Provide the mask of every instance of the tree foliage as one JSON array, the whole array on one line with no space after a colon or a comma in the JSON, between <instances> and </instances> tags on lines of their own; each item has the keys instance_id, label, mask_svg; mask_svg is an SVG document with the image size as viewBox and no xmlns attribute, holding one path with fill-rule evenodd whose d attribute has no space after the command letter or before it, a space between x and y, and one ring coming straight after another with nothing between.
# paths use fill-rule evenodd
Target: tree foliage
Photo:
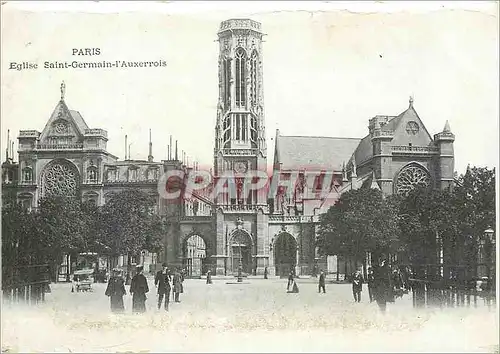
<instances>
[{"instance_id":1,"label":"tree foliage","mask_svg":"<svg viewBox=\"0 0 500 354\"><path fill-rule=\"evenodd\" d=\"M143 250L156 251L161 247L161 243L163 232L163 221L155 212L156 203L155 198L137 189L131 189L116 194L103 206L101 223L102 227L102 243L108 246L112 254L137 254Z\"/></svg>"},{"instance_id":2,"label":"tree foliage","mask_svg":"<svg viewBox=\"0 0 500 354\"><path fill-rule=\"evenodd\" d=\"M164 225L162 220L154 211L155 199L139 190L128 190L114 196L104 207L98 207L90 203L83 203L75 198L61 197L48 197L40 200L38 208L30 212L24 209L13 200L3 200L2 217L2 258L5 264L48 262L53 266L60 263L64 254L77 254L81 252L93 252L101 254L117 255L130 253L135 254L145 249L154 252L161 250Z\"/></svg>"},{"instance_id":3,"label":"tree foliage","mask_svg":"<svg viewBox=\"0 0 500 354\"><path fill-rule=\"evenodd\" d=\"M475 168L468 168L466 173L458 178L454 190L437 190L415 189L405 196L391 196L384 199L378 190L356 190L343 194L338 202L321 217L318 244L323 253L358 257L364 251L372 251L378 248L392 251L405 249L413 262L434 262L435 252L438 241L442 243L446 257L457 264L474 255L477 241L488 227L495 229L495 169Z\"/></svg>"},{"instance_id":4,"label":"tree foliage","mask_svg":"<svg viewBox=\"0 0 500 354\"><path fill-rule=\"evenodd\" d=\"M383 199L381 191L373 189L361 189L350 191L342 195L338 202L321 217L319 232L319 246L321 251L326 254L336 254L353 257L357 260L362 260L366 252L397 250L400 246L398 238L399 232L396 209L392 199Z\"/></svg>"}]
</instances>

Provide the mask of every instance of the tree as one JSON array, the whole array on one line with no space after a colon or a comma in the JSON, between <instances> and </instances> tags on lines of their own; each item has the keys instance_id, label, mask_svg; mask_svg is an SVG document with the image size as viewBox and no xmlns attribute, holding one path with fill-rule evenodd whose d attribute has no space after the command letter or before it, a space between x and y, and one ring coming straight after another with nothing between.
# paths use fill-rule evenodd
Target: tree
<instances>
[{"instance_id":1,"label":"tree","mask_svg":"<svg viewBox=\"0 0 500 354\"><path fill-rule=\"evenodd\" d=\"M161 242L164 232L163 222L159 216L155 214L156 201L155 198L138 189L129 189L114 195L102 208L102 220L100 224L102 229L102 243L109 247L110 251L110 255L117 256L123 254L128 254L128 263L130 267L130 256L139 256L142 250L147 250L153 252L158 251L161 246Z\"/></svg>"},{"instance_id":2,"label":"tree","mask_svg":"<svg viewBox=\"0 0 500 354\"><path fill-rule=\"evenodd\" d=\"M82 251L86 250L87 244L86 240L87 220L82 211L82 206L80 201L74 198L62 196L52 196L40 199L38 210L35 216L35 222L37 226L37 231L36 236L39 243L46 247L52 270L55 271L58 267L64 255L73 254L77 254Z\"/></svg>"},{"instance_id":3,"label":"tree","mask_svg":"<svg viewBox=\"0 0 500 354\"><path fill-rule=\"evenodd\" d=\"M472 265L477 254L477 241L487 227L495 228L495 171L484 168L468 168L466 174L459 177L458 182L453 191L445 190L435 190L415 189L406 196L399 199L400 228L402 232L403 240L406 244L413 264L438 264L440 256L438 252L442 249L444 262L450 265L457 266ZM450 267L444 267L444 277L449 277Z\"/></svg>"},{"instance_id":4,"label":"tree","mask_svg":"<svg viewBox=\"0 0 500 354\"><path fill-rule=\"evenodd\" d=\"M328 210L326 214L321 216L320 223L318 245L323 254L336 254L352 258L355 262L364 261L366 252L395 252L400 250L398 221L396 205L391 199L384 199L381 192L375 189L361 189L350 191L342 195L338 202Z\"/></svg>"},{"instance_id":5,"label":"tree","mask_svg":"<svg viewBox=\"0 0 500 354\"><path fill-rule=\"evenodd\" d=\"M488 168L468 167L466 173L458 178L458 185L455 189L458 203L460 203L462 207L463 232L467 233L476 237L480 236L489 227L495 229L496 223L496 207L495 178L495 169L489 170Z\"/></svg>"}]
</instances>

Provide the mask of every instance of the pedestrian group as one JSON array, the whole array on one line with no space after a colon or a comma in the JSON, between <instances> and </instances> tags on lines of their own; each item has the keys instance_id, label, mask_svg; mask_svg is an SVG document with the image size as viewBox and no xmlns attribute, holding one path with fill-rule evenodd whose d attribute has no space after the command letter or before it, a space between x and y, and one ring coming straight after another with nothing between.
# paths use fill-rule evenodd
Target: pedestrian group
<instances>
[{"instance_id":1,"label":"pedestrian group","mask_svg":"<svg viewBox=\"0 0 500 354\"><path fill-rule=\"evenodd\" d=\"M180 294L184 292L183 284L184 280L184 272L177 268L172 271L168 269L167 263L162 263L162 269L156 273L154 284L157 289L158 301L158 310L164 305L165 311L169 311L170 297L171 291L174 302L180 303ZM142 266L136 266L136 273L131 280L129 292L132 296L132 312L137 313L144 313L146 309L147 294L149 290L147 279L144 274L144 270ZM125 311L123 297L126 295L125 282L120 268L114 268L106 289L105 295L110 297L110 303L111 311L117 313L121 313Z\"/></svg>"},{"instance_id":2,"label":"pedestrian group","mask_svg":"<svg viewBox=\"0 0 500 354\"><path fill-rule=\"evenodd\" d=\"M406 269L401 270L396 267L391 269L383 255L373 266L368 268L366 279L368 289L369 301L377 303L381 311L385 312L387 302L395 302L395 298L399 297L411 290ZM158 297L157 306L160 310L163 304L165 311L169 311L170 297L171 292L174 302L180 303L180 294L184 292L183 284L184 280L184 271L175 268L172 272L164 262L161 270L157 272L154 281ZM137 313L144 313L146 309L147 294L149 289L142 265L138 266L131 282L129 291L132 296L132 312ZM124 303L123 298L126 294L125 283L121 269L114 268L104 295L110 297L111 312L124 312ZM351 276L352 290L355 303L361 302L361 294L365 280L360 270L356 270ZM288 275L287 293L300 293L296 280L294 269ZM318 293L326 293L326 273L320 269L318 283ZM206 284L212 284L212 275L209 269L206 276ZM268 279L268 271L266 266L264 273L264 279ZM313 273L317 276L317 267Z\"/></svg>"}]
</instances>

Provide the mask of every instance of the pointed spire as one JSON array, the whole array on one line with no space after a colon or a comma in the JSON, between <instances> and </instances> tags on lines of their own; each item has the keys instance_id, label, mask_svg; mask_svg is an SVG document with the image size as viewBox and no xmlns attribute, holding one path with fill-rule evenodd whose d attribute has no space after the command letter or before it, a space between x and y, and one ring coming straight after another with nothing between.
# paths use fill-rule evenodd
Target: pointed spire
<instances>
[{"instance_id":1,"label":"pointed spire","mask_svg":"<svg viewBox=\"0 0 500 354\"><path fill-rule=\"evenodd\" d=\"M148 162L152 162L153 161L152 150L152 142L151 133L151 129L149 129L149 149Z\"/></svg>"},{"instance_id":2,"label":"pointed spire","mask_svg":"<svg viewBox=\"0 0 500 354\"><path fill-rule=\"evenodd\" d=\"M14 158L14 143L12 140L11 145L11 157L13 163L15 159Z\"/></svg>"},{"instance_id":3,"label":"pointed spire","mask_svg":"<svg viewBox=\"0 0 500 354\"><path fill-rule=\"evenodd\" d=\"M412 94L409 98L409 107L412 108L413 106L414 98Z\"/></svg>"},{"instance_id":4,"label":"pointed spire","mask_svg":"<svg viewBox=\"0 0 500 354\"><path fill-rule=\"evenodd\" d=\"M61 101L65 100L64 99L66 86L64 81L63 80L60 87L61 95Z\"/></svg>"},{"instance_id":5,"label":"pointed spire","mask_svg":"<svg viewBox=\"0 0 500 354\"><path fill-rule=\"evenodd\" d=\"M443 132L450 133L451 133L450 125L447 119L444 127L443 130Z\"/></svg>"}]
</instances>

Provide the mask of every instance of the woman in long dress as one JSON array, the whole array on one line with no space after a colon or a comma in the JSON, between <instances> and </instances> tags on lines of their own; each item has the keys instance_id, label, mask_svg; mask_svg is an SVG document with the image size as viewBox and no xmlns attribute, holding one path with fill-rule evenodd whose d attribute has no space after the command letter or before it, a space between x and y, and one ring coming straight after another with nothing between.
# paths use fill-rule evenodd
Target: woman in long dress
<instances>
[{"instance_id":1,"label":"woman in long dress","mask_svg":"<svg viewBox=\"0 0 500 354\"><path fill-rule=\"evenodd\" d=\"M112 274L108 282L107 288L105 292L106 296L110 297L110 306L112 312L124 312L124 304L123 297L126 293L124 280L120 273L122 272L118 269L113 269Z\"/></svg>"},{"instance_id":2,"label":"woman in long dress","mask_svg":"<svg viewBox=\"0 0 500 354\"><path fill-rule=\"evenodd\" d=\"M149 289L146 278L143 274L143 267L137 267L137 273L132 279L130 287L130 292L133 296L133 312L140 313L146 311L146 305L145 303L147 298L145 294L149 292Z\"/></svg>"}]
</instances>

